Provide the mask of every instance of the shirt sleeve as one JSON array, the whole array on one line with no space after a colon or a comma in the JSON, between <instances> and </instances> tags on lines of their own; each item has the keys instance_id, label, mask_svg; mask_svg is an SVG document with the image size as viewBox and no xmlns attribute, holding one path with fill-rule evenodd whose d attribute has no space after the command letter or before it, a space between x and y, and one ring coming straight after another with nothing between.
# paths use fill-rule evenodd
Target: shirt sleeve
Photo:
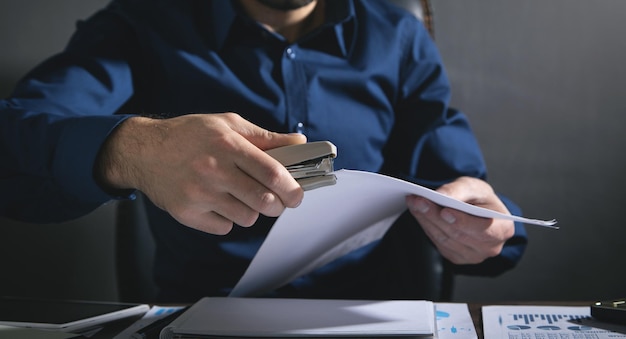
<instances>
[{"instance_id":1,"label":"shirt sleeve","mask_svg":"<svg viewBox=\"0 0 626 339\"><path fill-rule=\"evenodd\" d=\"M0 102L1 149L0 158L0 216L31 222L57 222L72 219L88 213L113 198L103 191L94 178L93 168L99 149L111 131L128 116L114 114L133 96L133 86L130 66L129 31L122 21L102 10L85 22L80 22L76 32L65 50L40 64L20 81L11 95Z\"/></svg>"},{"instance_id":2,"label":"shirt sleeve","mask_svg":"<svg viewBox=\"0 0 626 339\"><path fill-rule=\"evenodd\" d=\"M396 105L396 119L395 128L385 149L385 161L381 172L432 188L436 188L461 176L469 176L487 180L487 168L477 140L464 113L449 106L450 95L451 91L445 70L435 45L424 28L419 26L417 30L403 29L406 35L406 46L412 46L406 50L402 72L401 92ZM456 273L471 275L497 275L515 266L519 261L526 247L527 237L523 224L515 222L515 232L513 237L507 241L500 254L477 265L451 265ZM521 208L507 198L501 195L502 200L512 214L521 215Z\"/></svg>"}]
</instances>

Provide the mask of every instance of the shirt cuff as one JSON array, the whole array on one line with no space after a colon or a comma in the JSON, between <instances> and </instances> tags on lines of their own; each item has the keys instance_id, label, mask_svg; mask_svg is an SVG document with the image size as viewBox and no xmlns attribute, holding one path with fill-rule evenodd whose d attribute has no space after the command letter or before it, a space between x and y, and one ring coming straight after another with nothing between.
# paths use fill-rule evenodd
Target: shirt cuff
<instances>
[{"instance_id":1,"label":"shirt cuff","mask_svg":"<svg viewBox=\"0 0 626 339\"><path fill-rule=\"evenodd\" d=\"M95 178L94 171L95 163L100 149L113 130L123 121L132 115L112 115L110 116L92 116L71 118L63 122L63 134L59 141L54 160L53 172L56 179L69 195L86 204L100 205L112 199L133 198L135 190L121 190L113 192L107 192L98 183Z\"/></svg>"}]
</instances>

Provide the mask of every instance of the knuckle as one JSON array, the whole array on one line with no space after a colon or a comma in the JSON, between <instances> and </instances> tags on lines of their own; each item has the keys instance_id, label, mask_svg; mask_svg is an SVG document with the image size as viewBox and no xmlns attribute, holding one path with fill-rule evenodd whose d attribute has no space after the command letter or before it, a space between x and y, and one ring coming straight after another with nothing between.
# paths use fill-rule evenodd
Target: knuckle
<instances>
[{"instance_id":1,"label":"knuckle","mask_svg":"<svg viewBox=\"0 0 626 339\"><path fill-rule=\"evenodd\" d=\"M197 157L191 161L190 165L191 171L191 175L195 177L203 178L204 177L208 177L217 172L218 172L219 162L217 158L205 154Z\"/></svg>"},{"instance_id":2,"label":"knuckle","mask_svg":"<svg viewBox=\"0 0 626 339\"><path fill-rule=\"evenodd\" d=\"M198 200L201 194L199 187L197 185L189 184L183 184L182 186L181 184L182 201L186 201L189 203L191 203Z\"/></svg>"},{"instance_id":3,"label":"knuckle","mask_svg":"<svg viewBox=\"0 0 626 339\"><path fill-rule=\"evenodd\" d=\"M196 223L193 221L197 218L196 217L195 213L190 209L182 207L173 207L169 212L174 218L182 224L187 225L192 227Z\"/></svg>"},{"instance_id":4,"label":"knuckle","mask_svg":"<svg viewBox=\"0 0 626 339\"><path fill-rule=\"evenodd\" d=\"M273 193L266 191L261 193L260 193L258 197L259 210L263 212L268 212L274 208L274 204L276 203L276 197Z\"/></svg>"},{"instance_id":5,"label":"knuckle","mask_svg":"<svg viewBox=\"0 0 626 339\"><path fill-rule=\"evenodd\" d=\"M260 213L252 212L245 215L240 217L240 218L237 222L237 224L243 227L249 227L255 224L258 219Z\"/></svg>"},{"instance_id":6,"label":"knuckle","mask_svg":"<svg viewBox=\"0 0 626 339\"><path fill-rule=\"evenodd\" d=\"M220 117L229 122L237 122L240 117L241 116L233 112L225 112L219 114Z\"/></svg>"},{"instance_id":7,"label":"knuckle","mask_svg":"<svg viewBox=\"0 0 626 339\"><path fill-rule=\"evenodd\" d=\"M458 241L463 241L467 240L464 232L458 229L452 229L447 231L447 237L453 240Z\"/></svg>"},{"instance_id":8,"label":"knuckle","mask_svg":"<svg viewBox=\"0 0 626 339\"><path fill-rule=\"evenodd\" d=\"M265 173L266 179L270 187L276 187L280 184L283 177L284 169L285 168L280 165L275 165L271 166L267 166Z\"/></svg>"}]
</instances>

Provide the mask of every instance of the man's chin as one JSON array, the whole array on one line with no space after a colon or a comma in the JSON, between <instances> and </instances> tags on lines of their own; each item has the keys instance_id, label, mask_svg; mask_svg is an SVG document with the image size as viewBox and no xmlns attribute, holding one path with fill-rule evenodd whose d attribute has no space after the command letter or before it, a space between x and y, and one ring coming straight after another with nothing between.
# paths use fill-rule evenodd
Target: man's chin
<instances>
[{"instance_id":1,"label":"man's chin","mask_svg":"<svg viewBox=\"0 0 626 339\"><path fill-rule=\"evenodd\" d=\"M255 0L267 7L277 10L286 11L290 10L294 10L305 6L316 0Z\"/></svg>"}]
</instances>

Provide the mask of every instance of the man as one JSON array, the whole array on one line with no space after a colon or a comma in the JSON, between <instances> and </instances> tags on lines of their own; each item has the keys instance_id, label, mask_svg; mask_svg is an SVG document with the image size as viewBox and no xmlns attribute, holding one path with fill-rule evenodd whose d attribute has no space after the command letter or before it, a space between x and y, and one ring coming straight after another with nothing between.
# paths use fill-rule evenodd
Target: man
<instances>
[{"instance_id":1,"label":"man","mask_svg":"<svg viewBox=\"0 0 626 339\"><path fill-rule=\"evenodd\" d=\"M414 17L384 1L268 0L214 1L206 0L114 0L109 6L81 24L66 49L25 76L10 98L0 102L2 124L1 211L7 217L38 222L67 220L89 212L113 198L131 198L137 189L149 198L146 208L157 245L156 275L161 301L194 301L204 295L226 295L241 276L276 218L285 208L296 208L305 194L286 170L263 151L279 146L327 139L339 147L336 167L379 172L417 182L464 201L506 213L509 209L484 180L486 172L481 153L463 114L448 107L450 91L441 60L425 29ZM272 293L277 296L371 298L400 298L414 296L412 279L419 279L419 268L397 248L415 247L412 230L400 229L379 241L347 255ZM418 196L406 197L408 210L443 256L462 274L497 274L516 265L525 245L524 228L509 221L478 218L436 205Z\"/></svg>"}]
</instances>

